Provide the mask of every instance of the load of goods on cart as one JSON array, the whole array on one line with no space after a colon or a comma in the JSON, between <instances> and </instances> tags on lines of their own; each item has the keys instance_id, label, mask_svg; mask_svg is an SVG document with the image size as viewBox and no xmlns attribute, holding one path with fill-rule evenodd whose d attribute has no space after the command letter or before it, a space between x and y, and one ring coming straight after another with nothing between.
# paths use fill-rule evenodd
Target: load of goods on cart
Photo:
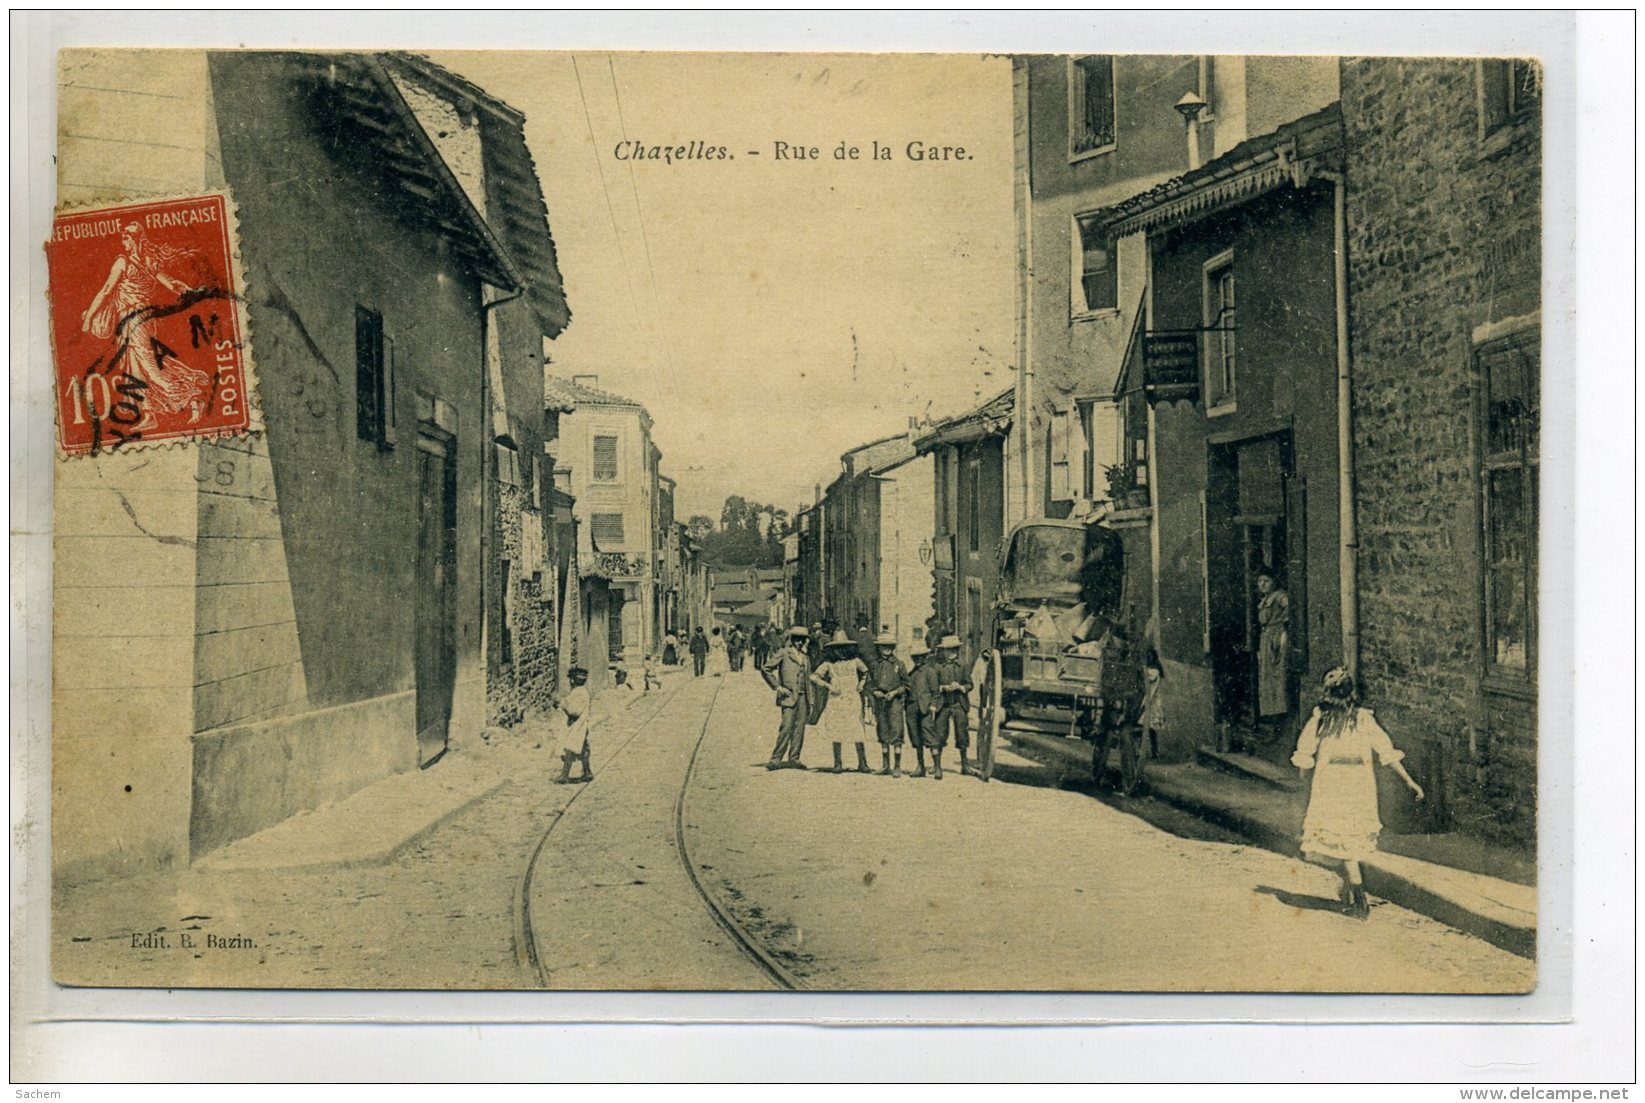
<instances>
[{"instance_id":1,"label":"load of goods on cart","mask_svg":"<svg viewBox=\"0 0 1645 1103\"><path fill-rule=\"evenodd\" d=\"M1028 741L1049 736L1090 742L1093 779L1101 783L1112 739L1126 735L1139 723L1144 691L1142 655L1131 630L1120 617L1125 583L1124 554L1118 534L1097 523L1038 518L1015 526L1004 543L990 644L986 654L979 709L979 766L985 779L992 776L995 746L1001 738ZM1128 783L1123 751L1137 741L1122 737L1122 784Z\"/></svg>"}]
</instances>

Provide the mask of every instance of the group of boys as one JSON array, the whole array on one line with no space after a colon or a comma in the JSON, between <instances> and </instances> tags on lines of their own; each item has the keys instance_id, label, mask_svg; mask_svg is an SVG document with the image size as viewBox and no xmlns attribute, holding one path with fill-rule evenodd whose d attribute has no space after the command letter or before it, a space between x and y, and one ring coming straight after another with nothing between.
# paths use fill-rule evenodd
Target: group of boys
<instances>
[{"instance_id":1,"label":"group of boys","mask_svg":"<svg viewBox=\"0 0 1645 1103\"><path fill-rule=\"evenodd\" d=\"M910 776L927 777L927 753L930 757L931 777L943 779L942 753L951 735L960 756L962 773L971 774L969 716L972 678L960 660L960 641L953 635L943 637L934 651L918 642L911 648L912 670L897 657L895 637L884 633L864 646L865 680L861 691L873 714L875 736L882 750L882 776L902 777L902 754L905 741L915 749L917 767ZM799 761L806 723L814 722L810 710L813 633L801 624L790 629L786 645L772 656L762 671L776 693L781 716L778 739L767 768L805 768Z\"/></svg>"},{"instance_id":2,"label":"group of boys","mask_svg":"<svg viewBox=\"0 0 1645 1103\"><path fill-rule=\"evenodd\" d=\"M869 667L864 693L869 696L874 715L876 735L892 776L902 777L901 762L904 733L915 752L917 766L912 777L927 777L927 757L929 753L932 776L940 781L944 776L942 756L951 736L959 754L962 773L973 774L969 753L969 724L971 677L960 660L960 643L956 636L944 636L934 651L918 642L911 649L912 669L906 668L896 654L894 637L883 635L875 640L876 653Z\"/></svg>"}]
</instances>

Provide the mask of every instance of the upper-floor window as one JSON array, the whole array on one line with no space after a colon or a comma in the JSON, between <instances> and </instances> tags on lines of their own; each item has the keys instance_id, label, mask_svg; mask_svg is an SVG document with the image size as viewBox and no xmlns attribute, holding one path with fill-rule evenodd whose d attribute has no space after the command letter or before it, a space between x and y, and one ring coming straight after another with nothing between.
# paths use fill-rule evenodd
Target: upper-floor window
<instances>
[{"instance_id":1,"label":"upper-floor window","mask_svg":"<svg viewBox=\"0 0 1645 1103\"><path fill-rule=\"evenodd\" d=\"M392 342L385 336L382 315L377 312L358 305L356 314L357 434L360 440L374 443L382 450L392 449L395 439L395 400L394 359Z\"/></svg>"},{"instance_id":2,"label":"upper-floor window","mask_svg":"<svg viewBox=\"0 0 1645 1103\"><path fill-rule=\"evenodd\" d=\"M1117 249L1096 217L1076 217L1075 222L1074 276L1071 307L1075 317L1118 308Z\"/></svg>"},{"instance_id":3,"label":"upper-floor window","mask_svg":"<svg viewBox=\"0 0 1645 1103\"><path fill-rule=\"evenodd\" d=\"M1481 140L1488 140L1532 119L1540 106L1541 74L1535 61L1527 59L1482 59L1478 64L1480 133Z\"/></svg>"},{"instance_id":4,"label":"upper-floor window","mask_svg":"<svg viewBox=\"0 0 1645 1103\"><path fill-rule=\"evenodd\" d=\"M1070 134L1069 153L1071 159L1107 151L1116 145L1114 59L1109 55L1089 55L1069 60L1070 111Z\"/></svg>"},{"instance_id":5,"label":"upper-floor window","mask_svg":"<svg viewBox=\"0 0 1645 1103\"><path fill-rule=\"evenodd\" d=\"M620 548L624 543L624 515L619 512L602 513L598 512L591 514L591 536L595 545L599 550L608 551Z\"/></svg>"},{"instance_id":6,"label":"upper-floor window","mask_svg":"<svg viewBox=\"0 0 1645 1103\"><path fill-rule=\"evenodd\" d=\"M594 435L593 440L592 478L596 481L617 481L619 477L618 437L614 435Z\"/></svg>"},{"instance_id":7,"label":"upper-floor window","mask_svg":"<svg viewBox=\"0 0 1645 1103\"><path fill-rule=\"evenodd\" d=\"M1484 647L1487 670L1524 683L1535 669L1537 630L1537 577L1540 374L1539 328L1533 327L1477 347L1474 354L1482 405L1480 491L1483 552Z\"/></svg>"},{"instance_id":8,"label":"upper-floor window","mask_svg":"<svg viewBox=\"0 0 1645 1103\"><path fill-rule=\"evenodd\" d=\"M1206 405L1208 410L1233 405L1237 396L1237 339L1236 284L1232 252L1221 254L1207 262L1203 269L1203 342L1206 384Z\"/></svg>"},{"instance_id":9,"label":"upper-floor window","mask_svg":"<svg viewBox=\"0 0 1645 1103\"><path fill-rule=\"evenodd\" d=\"M1090 502L1110 499L1109 470L1124 464L1122 408L1114 402L1094 399L1078 401L1079 426L1083 445L1082 479L1082 497Z\"/></svg>"},{"instance_id":10,"label":"upper-floor window","mask_svg":"<svg viewBox=\"0 0 1645 1103\"><path fill-rule=\"evenodd\" d=\"M1206 104L1198 118L1201 123L1210 122L1214 117L1218 102L1217 75L1217 59L1213 56L1205 55L1198 58L1197 88L1198 94Z\"/></svg>"}]
</instances>

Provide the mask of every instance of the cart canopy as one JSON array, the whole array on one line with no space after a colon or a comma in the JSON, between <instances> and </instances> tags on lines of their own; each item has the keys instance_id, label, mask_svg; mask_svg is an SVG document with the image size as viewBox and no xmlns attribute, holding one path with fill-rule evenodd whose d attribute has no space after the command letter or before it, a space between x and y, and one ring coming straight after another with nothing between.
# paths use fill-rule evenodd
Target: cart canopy
<instances>
[{"instance_id":1,"label":"cart canopy","mask_svg":"<svg viewBox=\"0 0 1645 1103\"><path fill-rule=\"evenodd\" d=\"M1043 602L1060 606L1083 602L1090 611L1111 615L1117 611L1123 589L1123 555L1118 534L1102 526L1070 521L1045 519L1025 522L1016 527L1009 537L1000 576L1000 596L1005 602L1014 604Z\"/></svg>"}]
</instances>

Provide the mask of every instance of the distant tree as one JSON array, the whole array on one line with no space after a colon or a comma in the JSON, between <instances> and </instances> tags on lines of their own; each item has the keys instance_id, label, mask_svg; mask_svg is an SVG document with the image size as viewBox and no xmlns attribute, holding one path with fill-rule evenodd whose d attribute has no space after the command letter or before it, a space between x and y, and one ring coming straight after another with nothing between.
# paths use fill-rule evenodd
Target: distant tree
<instances>
[{"instance_id":1,"label":"distant tree","mask_svg":"<svg viewBox=\"0 0 1645 1103\"><path fill-rule=\"evenodd\" d=\"M729 495L722 508L720 527L702 538L706 558L711 567L722 569L780 566L783 561L782 538L788 532L789 516L786 511L736 495Z\"/></svg>"},{"instance_id":2,"label":"distant tree","mask_svg":"<svg viewBox=\"0 0 1645 1103\"><path fill-rule=\"evenodd\" d=\"M686 523L687 534L697 543L702 544L715 530L715 523L713 519L705 515L692 515Z\"/></svg>"}]
</instances>

